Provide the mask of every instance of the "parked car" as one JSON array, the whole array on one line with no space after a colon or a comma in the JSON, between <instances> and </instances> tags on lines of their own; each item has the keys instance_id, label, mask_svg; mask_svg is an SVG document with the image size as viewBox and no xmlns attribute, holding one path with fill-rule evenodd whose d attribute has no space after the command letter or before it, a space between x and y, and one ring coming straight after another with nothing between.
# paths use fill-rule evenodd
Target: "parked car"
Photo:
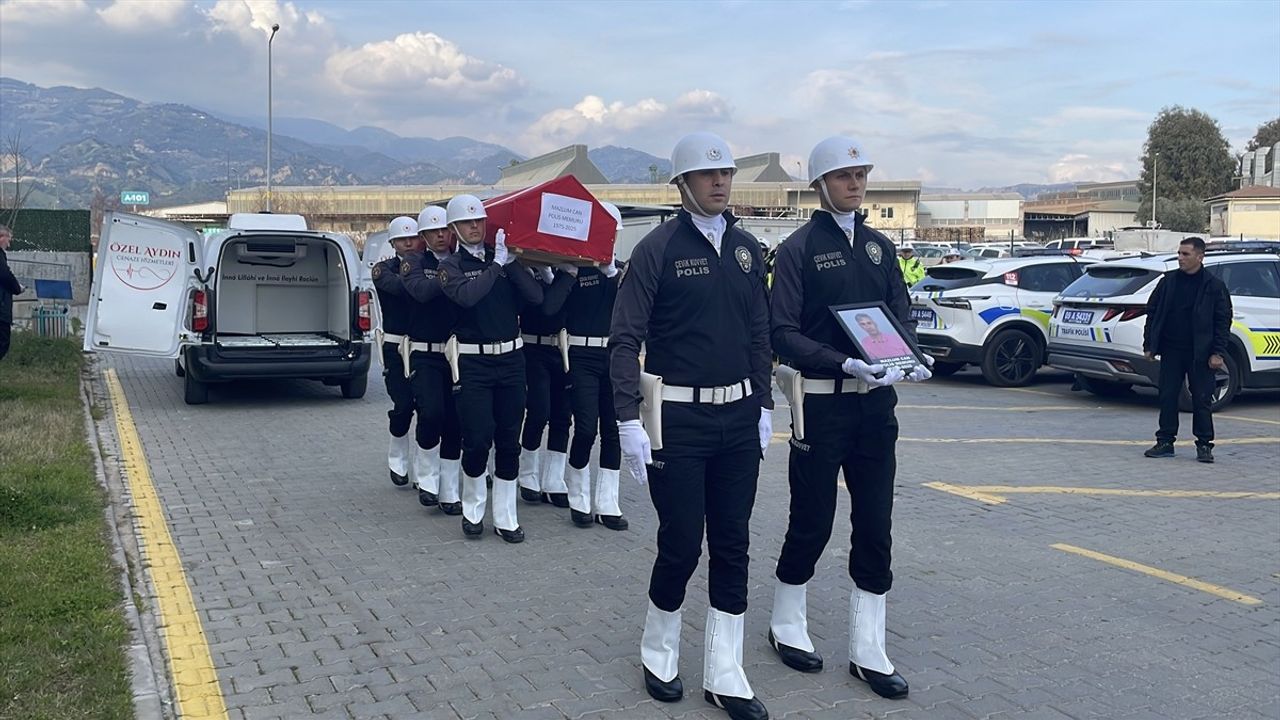
<instances>
[{"instance_id":1,"label":"parked car","mask_svg":"<svg viewBox=\"0 0 1280 720\"><path fill-rule=\"evenodd\" d=\"M1088 267L1084 276L1066 288L1056 302L1050 325L1049 364L1076 373L1080 386L1096 395L1107 396L1127 392L1132 385L1158 386L1158 361L1146 361L1142 350L1147 302L1162 274L1177 269L1176 254L1166 253L1150 257L1115 260ZM1223 280L1231 295L1234 314L1225 370L1218 373L1213 408L1225 407L1242 388L1280 388L1280 257L1267 253L1227 251L1206 253L1205 268ZM1184 391L1183 408L1190 410L1190 398Z\"/></svg>"},{"instance_id":2,"label":"parked car","mask_svg":"<svg viewBox=\"0 0 1280 720\"><path fill-rule=\"evenodd\" d=\"M988 382L997 386L1018 386L1028 384L1044 361L1053 299L1080 276L1085 265L1097 261L1064 255L1042 257L1008 258L989 260L968 259L929 268L926 277L911 289L912 317L916 320L919 346L935 358L934 374L951 375L969 364L977 364Z\"/></svg>"},{"instance_id":3,"label":"parked car","mask_svg":"<svg viewBox=\"0 0 1280 720\"><path fill-rule=\"evenodd\" d=\"M175 373L184 379L184 399L189 405L208 402L208 384L250 378L306 378L341 387L342 396L355 399L365 394L371 355L372 293L353 242L345 236L308 230L302 215L232 214L228 230L206 238L180 224L124 213L106 214L99 244L100 255L87 316L84 349L175 359Z\"/></svg>"},{"instance_id":4,"label":"parked car","mask_svg":"<svg viewBox=\"0 0 1280 720\"><path fill-rule=\"evenodd\" d=\"M1110 239L1102 237L1094 238L1067 238L1054 240L1044 243L1042 247L1048 250L1061 250L1073 254L1078 254L1084 250L1115 247Z\"/></svg>"}]
</instances>

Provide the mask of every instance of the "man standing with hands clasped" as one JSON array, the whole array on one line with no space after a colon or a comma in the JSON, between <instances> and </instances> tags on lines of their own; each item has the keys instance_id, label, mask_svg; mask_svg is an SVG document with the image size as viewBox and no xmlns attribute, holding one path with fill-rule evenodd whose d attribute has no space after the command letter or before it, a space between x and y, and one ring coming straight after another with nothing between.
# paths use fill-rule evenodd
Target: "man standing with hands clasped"
<instances>
[{"instance_id":1,"label":"man standing with hands clasped","mask_svg":"<svg viewBox=\"0 0 1280 720\"><path fill-rule=\"evenodd\" d=\"M768 307L759 241L740 228L727 210L735 165L727 142L712 133L695 133L682 138L673 149L672 180L681 193L683 209L640 241L620 279L608 346L622 457L629 470L643 485L647 480L660 523L657 535L658 551L648 589L649 604L640 646L646 689L656 700L672 702L684 696L678 670L681 618L687 583L698 566L704 531L710 557L703 682L705 699L738 720L763 720L769 713L751 690L742 666L744 616L747 606L749 525L761 459L772 435ZM643 373L638 358L642 342L646 349ZM647 425L640 422L642 391Z\"/></svg>"},{"instance_id":2,"label":"man standing with hands clasped","mask_svg":"<svg viewBox=\"0 0 1280 720\"><path fill-rule=\"evenodd\" d=\"M808 157L811 183L819 192L822 210L786 239L776 253L771 301L772 344L783 363L801 374L803 397L790 399L793 414L800 405L803 423L793 423L788 472L791 496L788 528L776 571L777 583L768 639L786 665L802 672L820 672L824 664L807 633L807 584L832 534L839 475L841 470L852 501L852 532L848 571L854 582L849 607L849 672L886 699L906 697L909 685L888 659L885 648L885 593L891 588L891 519L896 465L895 448L898 435L893 384L905 378L901 369L865 363L829 308L834 305L881 301L910 333L914 329L906 286L890 240L865 224L860 208L872 166L859 141L838 135L819 142ZM928 368L918 364L905 379L922 382L932 375Z\"/></svg>"},{"instance_id":3,"label":"man standing with hands clasped","mask_svg":"<svg viewBox=\"0 0 1280 720\"><path fill-rule=\"evenodd\" d=\"M1152 458L1172 457L1179 425L1178 402L1185 378L1191 396L1193 411L1193 433L1196 439L1197 460L1204 463L1215 462L1212 452L1214 433L1211 406L1215 389L1215 372L1224 368L1233 311L1230 295L1224 283L1203 267L1205 244L1200 237L1188 237L1180 243L1177 255L1178 269L1165 273L1148 301L1144 340L1144 352L1147 360L1159 359L1159 425L1154 446L1144 452L1145 456Z\"/></svg>"}]
</instances>

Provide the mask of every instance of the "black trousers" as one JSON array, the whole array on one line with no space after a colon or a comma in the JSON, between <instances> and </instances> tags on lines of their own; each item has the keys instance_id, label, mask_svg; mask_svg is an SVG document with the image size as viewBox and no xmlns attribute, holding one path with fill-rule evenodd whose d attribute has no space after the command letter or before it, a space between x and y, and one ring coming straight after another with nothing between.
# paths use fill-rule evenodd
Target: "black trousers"
<instances>
[{"instance_id":1,"label":"black trousers","mask_svg":"<svg viewBox=\"0 0 1280 720\"><path fill-rule=\"evenodd\" d=\"M415 432L418 446L428 450L440 446L441 459L458 460L461 455L461 432L455 401L451 370L445 357L440 353L414 352L411 357L412 378L411 383L416 407L417 421Z\"/></svg>"},{"instance_id":2,"label":"black trousers","mask_svg":"<svg viewBox=\"0 0 1280 720\"><path fill-rule=\"evenodd\" d=\"M663 449L652 452L654 462L648 469L650 495L658 515L657 554L649 586L649 599L660 609L671 613L683 606L688 582L698 566L704 534L709 554L709 605L728 614L741 614L747 610L749 523L755 497L761 456L758 433L760 406L752 397L738 402L719 406L667 402L663 404Z\"/></svg>"},{"instance_id":3,"label":"black trousers","mask_svg":"<svg viewBox=\"0 0 1280 720\"><path fill-rule=\"evenodd\" d=\"M569 464L575 468L587 467L598 430L600 440L600 468L619 470L621 458L618 429L609 373L609 358L607 348L573 348L570 352L569 395L572 407L573 431L569 454Z\"/></svg>"},{"instance_id":4,"label":"black trousers","mask_svg":"<svg viewBox=\"0 0 1280 720\"><path fill-rule=\"evenodd\" d=\"M384 342L382 347L383 373L387 392L393 403L392 409L388 411L390 434L398 438L405 436L409 431L413 418L415 408L414 395L410 379L404 376L404 366L396 344Z\"/></svg>"},{"instance_id":5,"label":"black trousers","mask_svg":"<svg viewBox=\"0 0 1280 720\"><path fill-rule=\"evenodd\" d=\"M536 450L541 446L543 429L548 427L547 447L552 451L566 452L568 448L571 408L567 386L568 382L559 349L550 346L526 345L524 351L527 388L526 411L521 443L525 449Z\"/></svg>"},{"instance_id":6,"label":"black trousers","mask_svg":"<svg viewBox=\"0 0 1280 720\"><path fill-rule=\"evenodd\" d=\"M1161 353L1159 367L1159 427L1156 433L1157 440L1174 443L1179 429L1178 400L1185 379L1192 401L1192 429L1197 444L1213 448L1214 432L1211 407L1213 395L1216 389L1215 373L1208 365L1208 358L1196 362L1191 349L1180 351Z\"/></svg>"},{"instance_id":7,"label":"black trousers","mask_svg":"<svg viewBox=\"0 0 1280 720\"><path fill-rule=\"evenodd\" d=\"M816 564L831 537L836 506L838 476L842 469L851 501L851 532L848 571L858 588L881 595L892 587L891 554L891 522L896 464L897 421L894 412L897 400L894 388L882 388L866 394L805 395L805 440L791 439L789 460L790 510L788 526L775 577L786 584L805 584L814 574Z\"/></svg>"},{"instance_id":8,"label":"black trousers","mask_svg":"<svg viewBox=\"0 0 1280 720\"><path fill-rule=\"evenodd\" d=\"M490 447L494 450L494 473L502 480L516 480L519 472L519 433L525 406L525 371L523 354L515 350L498 356L465 355L460 358L460 380L456 400L461 429L463 471L470 477L481 477L486 471Z\"/></svg>"},{"instance_id":9,"label":"black trousers","mask_svg":"<svg viewBox=\"0 0 1280 720\"><path fill-rule=\"evenodd\" d=\"M11 322L5 321L0 321L0 361L6 356L10 348L11 340Z\"/></svg>"}]
</instances>

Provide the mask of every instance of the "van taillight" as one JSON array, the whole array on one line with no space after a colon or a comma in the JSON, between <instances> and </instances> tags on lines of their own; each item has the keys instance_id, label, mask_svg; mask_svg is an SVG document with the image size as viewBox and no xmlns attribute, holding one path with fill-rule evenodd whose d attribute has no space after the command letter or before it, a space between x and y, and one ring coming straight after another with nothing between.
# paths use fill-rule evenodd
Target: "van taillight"
<instances>
[{"instance_id":1,"label":"van taillight","mask_svg":"<svg viewBox=\"0 0 1280 720\"><path fill-rule=\"evenodd\" d=\"M357 295L358 301L357 328L362 332L368 332L372 329L370 303L370 293L367 291L359 291Z\"/></svg>"},{"instance_id":2,"label":"van taillight","mask_svg":"<svg viewBox=\"0 0 1280 720\"><path fill-rule=\"evenodd\" d=\"M196 290L193 294L191 325L193 331L198 332L204 332L208 330L209 324L207 298L206 292L201 290Z\"/></svg>"}]
</instances>

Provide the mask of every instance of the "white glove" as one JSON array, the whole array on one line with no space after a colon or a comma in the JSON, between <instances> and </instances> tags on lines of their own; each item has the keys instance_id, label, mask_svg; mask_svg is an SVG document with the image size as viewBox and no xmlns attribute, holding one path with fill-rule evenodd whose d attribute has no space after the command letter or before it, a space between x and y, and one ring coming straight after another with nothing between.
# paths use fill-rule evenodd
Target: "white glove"
<instances>
[{"instance_id":1,"label":"white glove","mask_svg":"<svg viewBox=\"0 0 1280 720\"><path fill-rule=\"evenodd\" d=\"M611 278L617 275L619 271L616 265L616 256L608 262L599 264L598 267L606 278Z\"/></svg>"},{"instance_id":2,"label":"white glove","mask_svg":"<svg viewBox=\"0 0 1280 720\"><path fill-rule=\"evenodd\" d=\"M544 283L551 284L554 280L554 274L550 266L542 266L537 268L537 272Z\"/></svg>"},{"instance_id":3,"label":"white glove","mask_svg":"<svg viewBox=\"0 0 1280 720\"><path fill-rule=\"evenodd\" d=\"M842 369L846 374L857 377L871 387L883 387L891 385L903 379L904 375L900 368L891 368L887 370L880 364L870 365L859 359L847 358L842 365ZM877 373L884 373L884 377L876 377Z\"/></svg>"},{"instance_id":4,"label":"white glove","mask_svg":"<svg viewBox=\"0 0 1280 720\"><path fill-rule=\"evenodd\" d=\"M911 372L906 375L906 379L912 382L924 382L932 377L931 367L934 365L934 358L927 354L922 353L926 363L925 365L917 365Z\"/></svg>"},{"instance_id":5,"label":"white glove","mask_svg":"<svg viewBox=\"0 0 1280 720\"><path fill-rule=\"evenodd\" d=\"M515 257L509 253L506 244L506 235L504 229L499 229L496 234L495 245L494 262L502 266L507 265L515 260Z\"/></svg>"},{"instance_id":6,"label":"white glove","mask_svg":"<svg viewBox=\"0 0 1280 720\"><path fill-rule=\"evenodd\" d=\"M555 269L576 278L578 274L578 266L567 263L556 264Z\"/></svg>"},{"instance_id":7,"label":"white glove","mask_svg":"<svg viewBox=\"0 0 1280 720\"><path fill-rule=\"evenodd\" d=\"M768 447L771 442L773 433L772 426L772 410L764 408L762 408L758 424L759 439L761 448L762 459L767 452Z\"/></svg>"},{"instance_id":8,"label":"white glove","mask_svg":"<svg viewBox=\"0 0 1280 720\"><path fill-rule=\"evenodd\" d=\"M647 484L647 470L646 465L652 463L651 441L639 419L618 422L618 427L622 458L632 476L643 486Z\"/></svg>"}]
</instances>

